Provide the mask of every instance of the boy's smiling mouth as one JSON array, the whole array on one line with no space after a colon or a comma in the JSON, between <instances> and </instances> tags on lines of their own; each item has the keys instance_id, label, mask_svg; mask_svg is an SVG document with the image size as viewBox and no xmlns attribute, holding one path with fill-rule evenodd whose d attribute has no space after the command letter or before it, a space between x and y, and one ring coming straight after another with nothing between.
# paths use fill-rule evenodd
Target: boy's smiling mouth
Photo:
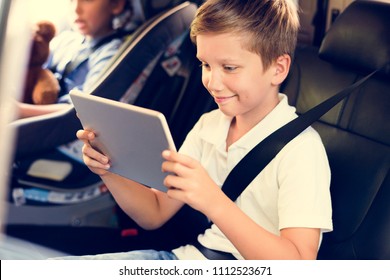
<instances>
[{"instance_id":1,"label":"boy's smiling mouth","mask_svg":"<svg viewBox=\"0 0 390 280\"><path fill-rule=\"evenodd\" d=\"M219 104L224 103L232 99L233 97L234 99L237 95L235 93L234 95L228 96L220 96L212 95L214 98L215 102Z\"/></svg>"}]
</instances>

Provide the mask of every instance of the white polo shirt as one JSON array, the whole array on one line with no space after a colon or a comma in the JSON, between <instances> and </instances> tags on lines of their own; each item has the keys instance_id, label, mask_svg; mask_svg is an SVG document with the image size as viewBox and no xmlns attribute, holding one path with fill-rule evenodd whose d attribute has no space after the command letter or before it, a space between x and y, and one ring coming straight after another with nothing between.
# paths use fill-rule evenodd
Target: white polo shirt
<instances>
[{"instance_id":1,"label":"white polo shirt","mask_svg":"<svg viewBox=\"0 0 390 280\"><path fill-rule=\"evenodd\" d=\"M319 135L313 128L309 127L284 147L274 159L266 166L237 199L235 203L260 226L272 233L279 235L281 229L291 227L321 228L323 232L332 230L332 216L330 192L330 170L325 149ZM266 117L245 135L229 147L226 152L226 141L231 119L218 110L203 115L188 135L180 150L181 153L191 156L200 162L217 185L221 186L229 173L238 162L255 146L275 130L297 117L294 107L288 105L287 96L279 94L280 103ZM232 253L239 259L243 258L217 226L213 226L198 237L199 242L206 247ZM180 259L206 259L193 245L186 245L172 251Z\"/></svg>"}]
</instances>

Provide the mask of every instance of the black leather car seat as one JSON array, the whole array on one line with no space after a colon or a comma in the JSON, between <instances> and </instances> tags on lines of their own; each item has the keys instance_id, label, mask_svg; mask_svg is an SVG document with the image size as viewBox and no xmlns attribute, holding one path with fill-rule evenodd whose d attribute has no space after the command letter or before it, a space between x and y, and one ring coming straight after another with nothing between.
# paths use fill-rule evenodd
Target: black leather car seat
<instances>
[{"instance_id":1,"label":"black leather car seat","mask_svg":"<svg viewBox=\"0 0 390 280\"><path fill-rule=\"evenodd\" d=\"M318 255L318 259L390 259L390 176L389 172L390 162L390 71L387 69L376 75L325 115L314 126L320 134L326 147L332 172L331 191L332 198L334 231L325 234ZM297 107L298 112L304 112L370 72L390 61L390 34L388 30L390 23L390 4L373 1L355 1L339 16L325 36L319 49L311 47L298 47L289 77L281 90L289 95L289 101Z\"/></svg>"}]
</instances>

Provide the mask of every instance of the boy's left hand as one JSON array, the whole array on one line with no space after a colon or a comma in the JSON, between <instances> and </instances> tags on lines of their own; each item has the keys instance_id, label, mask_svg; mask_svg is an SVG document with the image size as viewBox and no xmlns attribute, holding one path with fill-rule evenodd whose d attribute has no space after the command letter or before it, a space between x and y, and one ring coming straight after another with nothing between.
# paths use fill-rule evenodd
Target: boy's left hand
<instances>
[{"instance_id":1,"label":"boy's left hand","mask_svg":"<svg viewBox=\"0 0 390 280\"><path fill-rule=\"evenodd\" d=\"M168 188L167 194L172 198L176 199L188 204L193 208L207 215L207 211L210 210L211 205L215 206L218 199L221 195L224 195L222 191L210 177L206 171L199 162L188 156L183 155L173 151L166 150L161 154L165 160L162 165L162 171L172 173L167 175L164 181L164 185Z\"/></svg>"}]
</instances>

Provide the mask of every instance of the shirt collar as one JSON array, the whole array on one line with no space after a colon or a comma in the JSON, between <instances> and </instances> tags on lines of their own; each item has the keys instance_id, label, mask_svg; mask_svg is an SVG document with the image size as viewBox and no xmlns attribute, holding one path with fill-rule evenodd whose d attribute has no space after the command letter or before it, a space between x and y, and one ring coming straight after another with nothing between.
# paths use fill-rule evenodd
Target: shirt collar
<instances>
[{"instance_id":1,"label":"shirt collar","mask_svg":"<svg viewBox=\"0 0 390 280\"><path fill-rule=\"evenodd\" d=\"M84 36L83 37L82 43L85 47L90 48L94 48L99 42L105 38L113 35L114 33L115 32L111 32L107 34L106 35L94 38L88 38Z\"/></svg>"},{"instance_id":2,"label":"shirt collar","mask_svg":"<svg viewBox=\"0 0 390 280\"><path fill-rule=\"evenodd\" d=\"M275 108L263 119L254 127L241 138L232 145L229 149L240 148L247 149L251 149L273 132L287 123L296 117L295 108L289 105L287 96L284 94L279 94L279 102ZM219 119L212 125L206 124L199 136L205 141L217 146L218 148L225 149L226 145L226 139L232 118L220 113L218 115Z\"/></svg>"}]
</instances>

